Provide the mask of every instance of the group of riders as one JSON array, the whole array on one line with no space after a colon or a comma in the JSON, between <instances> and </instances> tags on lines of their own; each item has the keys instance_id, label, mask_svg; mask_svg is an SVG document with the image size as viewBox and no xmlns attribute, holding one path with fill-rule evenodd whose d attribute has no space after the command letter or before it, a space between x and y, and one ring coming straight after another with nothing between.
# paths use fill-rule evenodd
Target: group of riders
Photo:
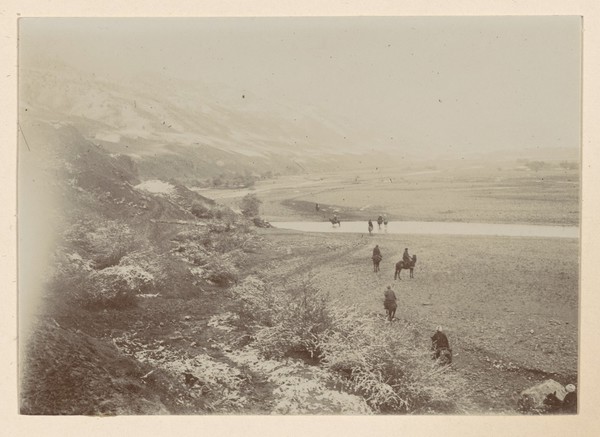
<instances>
[{"instance_id":1,"label":"group of riders","mask_svg":"<svg viewBox=\"0 0 600 437\"><path fill-rule=\"evenodd\" d=\"M378 229L381 230L383 225L386 231L389 222L387 217L384 213L383 215L379 215L377 219ZM340 226L341 222L336 211L333 215L329 220L334 226L336 225ZM374 225L373 222L370 218L368 221L368 231L371 236L374 229ZM315 211L318 212L320 211L320 206L317 202L315 205Z\"/></svg>"},{"instance_id":2,"label":"group of riders","mask_svg":"<svg viewBox=\"0 0 600 437\"><path fill-rule=\"evenodd\" d=\"M385 229L387 229L388 221L387 217L384 213L384 215L380 215L377 219L378 229L381 230L382 223L384 225ZM369 219L368 222L368 231L370 235L372 234L374 227L373 223L371 219Z\"/></svg>"}]
</instances>

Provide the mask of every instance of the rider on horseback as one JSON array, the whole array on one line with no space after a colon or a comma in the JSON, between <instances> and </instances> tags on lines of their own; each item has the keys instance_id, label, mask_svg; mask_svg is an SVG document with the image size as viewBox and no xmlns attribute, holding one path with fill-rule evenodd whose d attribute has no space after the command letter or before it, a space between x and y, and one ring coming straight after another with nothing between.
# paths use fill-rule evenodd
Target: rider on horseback
<instances>
[{"instance_id":1,"label":"rider on horseback","mask_svg":"<svg viewBox=\"0 0 600 437\"><path fill-rule=\"evenodd\" d=\"M451 363L452 356L451 355L451 350L449 344L448 338L443 331L441 326L437 326L436 331L431 338L432 344L431 348L435 353L435 359L440 358L441 352L446 349L450 354L448 358L448 362Z\"/></svg>"},{"instance_id":2,"label":"rider on horseback","mask_svg":"<svg viewBox=\"0 0 600 437\"><path fill-rule=\"evenodd\" d=\"M408 248L405 248L405 250L403 254L403 260L406 266L410 266L412 262L412 259L408 252Z\"/></svg>"},{"instance_id":3,"label":"rider on horseback","mask_svg":"<svg viewBox=\"0 0 600 437\"><path fill-rule=\"evenodd\" d=\"M377 244L373 250L373 255L371 256L375 259L376 258L382 259L382 257L380 249L378 245Z\"/></svg>"}]
</instances>

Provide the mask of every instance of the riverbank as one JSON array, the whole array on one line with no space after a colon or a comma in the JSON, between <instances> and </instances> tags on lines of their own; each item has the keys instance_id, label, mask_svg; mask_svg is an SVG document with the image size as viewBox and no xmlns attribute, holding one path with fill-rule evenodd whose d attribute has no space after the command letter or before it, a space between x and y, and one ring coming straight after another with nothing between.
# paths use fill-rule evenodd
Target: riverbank
<instances>
[{"instance_id":1,"label":"riverbank","mask_svg":"<svg viewBox=\"0 0 600 437\"><path fill-rule=\"evenodd\" d=\"M379 225L376 221L371 234L378 235L395 234L418 235L443 235L486 236L560 238L570 238L575 239L579 237L579 227L559 226L522 225L508 224L478 223L430 222L405 222L392 222ZM299 221L297 222L270 222L274 227L305 232L334 233L365 233L367 229L367 221L346 221L339 225L332 225L328 222L319 222Z\"/></svg>"}]
</instances>

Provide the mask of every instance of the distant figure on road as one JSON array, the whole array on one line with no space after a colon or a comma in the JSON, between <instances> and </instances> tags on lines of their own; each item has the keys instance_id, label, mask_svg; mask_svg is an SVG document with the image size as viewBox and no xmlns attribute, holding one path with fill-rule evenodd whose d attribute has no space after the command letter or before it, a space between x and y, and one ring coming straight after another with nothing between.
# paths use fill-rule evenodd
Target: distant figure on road
<instances>
[{"instance_id":1,"label":"distant figure on road","mask_svg":"<svg viewBox=\"0 0 600 437\"><path fill-rule=\"evenodd\" d=\"M368 230L370 235L372 234L373 228L373 224L371 220L369 218L368 225Z\"/></svg>"},{"instance_id":2,"label":"distant figure on road","mask_svg":"<svg viewBox=\"0 0 600 437\"><path fill-rule=\"evenodd\" d=\"M381 230L381 226L383 223L383 217L384 216L380 215L377 220L378 225L378 229Z\"/></svg>"},{"instance_id":3,"label":"distant figure on road","mask_svg":"<svg viewBox=\"0 0 600 437\"><path fill-rule=\"evenodd\" d=\"M405 248L405 250L403 254L403 260L405 263L405 265L409 265L412 260L411 257L408 252L408 248Z\"/></svg>"},{"instance_id":4,"label":"distant figure on road","mask_svg":"<svg viewBox=\"0 0 600 437\"><path fill-rule=\"evenodd\" d=\"M383 221L385 229L387 230L388 222L387 215L384 215L383 217Z\"/></svg>"},{"instance_id":5,"label":"distant figure on road","mask_svg":"<svg viewBox=\"0 0 600 437\"><path fill-rule=\"evenodd\" d=\"M382 259L381 251L380 250L378 245L377 244L373 250L373 254L372 256L374 272L379 272L380 270L379 265Z\"/></svg>"},{"instance_id":6,"label":"distant figure on road","mask_svg":"<svg viewBox=\"0 0 600 437\"><path fill-rule=\"evenodd\" d=\"M395 313L397 308L396 295L389 284L384 292L384 308L386 311L387 316L389 321L391 322L395 316Z\"/></svg>"},{"instance_id":7,"label":"distant figure on road","mask_svg":"<svg viewBox=\"0 0 600 437\"><path fill-rule=\"evenodd\" d=\"M341 227L341 222L338 217L337 214L334 214L333 218L329 219L332 224L332 226L338 225L338 227Z\"/></svg>"},{"instance_id":8,"label":"distant figure on road","mask_svg":"<svg viewBox=\"0 0 600 437\"><path fill-rule=\"evenodd\" d=\"M320 208L319 204L317 203L316 202L315 207L316 212L319 212Z\"/></svg>"},{"instance_id":9,"label":"distant figure on road","mask_svg":"<svg viewBox=\"0 0 600 437\"><path fill-rule=\"evenodd\" d=\"M449 342L447 337L443 331L441 326L438 326L433 336L431 337L432 345L431 347L434 352L435 359L442 357L446 359L447 363L450 364L452 360L452 356L450 347Z\"/></svg>"}]
</instances>

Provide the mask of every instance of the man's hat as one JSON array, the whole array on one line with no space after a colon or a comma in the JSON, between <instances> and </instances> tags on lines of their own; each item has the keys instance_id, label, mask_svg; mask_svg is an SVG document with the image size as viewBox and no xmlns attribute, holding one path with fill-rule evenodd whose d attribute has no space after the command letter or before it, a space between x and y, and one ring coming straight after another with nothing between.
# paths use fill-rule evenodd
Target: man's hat
<instances>
[{"instance_id":1,"label":"man's hat","mask_svg":"<svg viewBox=\"0 0 600 437\"><path fill-rule=\"evenodd\" d=\"M443 331L442 326L437 326L436 331L442 332Z\"/></svg>"},{"instance_id":2,"label":"man's hat","mask_svg":"<svg viewBox=\"0 0 600 437\"><path fill-rule=\"evenodd\" d=\"M565 388L566 388L567 392L574 392L576 389L575 385L571 384L567 384Z\"/></svg>"}]
</instances>

